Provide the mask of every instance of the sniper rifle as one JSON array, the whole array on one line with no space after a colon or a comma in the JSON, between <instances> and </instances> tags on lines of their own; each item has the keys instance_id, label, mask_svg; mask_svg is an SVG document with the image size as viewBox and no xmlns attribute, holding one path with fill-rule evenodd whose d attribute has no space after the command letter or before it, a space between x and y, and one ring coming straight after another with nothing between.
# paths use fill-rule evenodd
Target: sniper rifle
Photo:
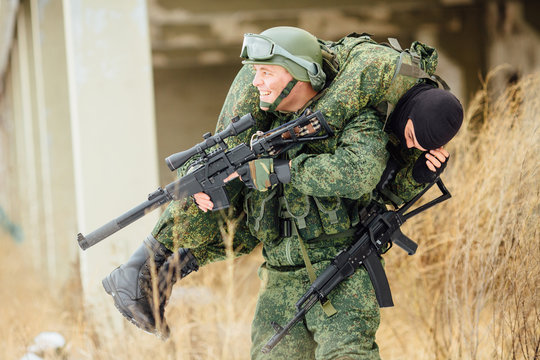
<instances>
[{"instance_id":1,"label":"sniper rifle","mask_svg":"<svg viewBox=\"0 0 540 360\"><path fill-rule=\"evenodd\" d=\"M84 250L92 246L142 217L149 212L162 205L174 200L181 200L200 192L204 192L209 195L214 205L213 211L227 208L230 204L225 188L224 179L248 162L264 156L276 157L291 148L301 143L320 140L333 136L333 132L328 125L323 115L320 111L313 112L308 108L297 118L267 132L256 132L249 145L242 143L230 149L224 141L228 137L237 135L254 126L255 122L251 114L246 115L232 119L230 124L222 131L212 136L210 132L203 135L204 141L187 150L171 155L165 159L170 170L174 171L193 159L189 171L183 176L163 188L159 188L148 196L147 200L139 205L86 235L78 234L78 244Z\"/></svg>"}]
</instances>

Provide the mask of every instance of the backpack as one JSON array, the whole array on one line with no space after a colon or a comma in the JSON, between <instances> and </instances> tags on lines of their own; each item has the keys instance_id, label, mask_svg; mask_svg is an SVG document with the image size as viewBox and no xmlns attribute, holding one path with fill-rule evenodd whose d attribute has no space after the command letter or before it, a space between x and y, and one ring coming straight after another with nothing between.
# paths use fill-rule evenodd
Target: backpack
<instances>
[{"instance_id":1,"label":"backpack","mask_svg":"<svg viewBox=\"0 0 540 360\"><path fill-rule=\"evenodd\" d=\"M379 53L371 57L370 61L378 62L378 66L386 69L386 74L376 75L381 78L380 85L383 89L381 98L371 104L388 117L399 99L411 88L418 83L424 81L446 90L450 90L446 82L435 73L438 62L438 54L436 49L415 40L409 49L403 50L396 38L389 38L389 43L376 43L369 34L362 34L352 33L335 42L319 40L323 54L323 68L327 74L328 80L327 85L331 84L341 71L346 71L343 67L355 67L356 62L366 61L366 52L375 52ZM365 44L369 44L371 48L367 49ZM362 65L358 66L363 69Z\"/></svg>"}]
</instances>

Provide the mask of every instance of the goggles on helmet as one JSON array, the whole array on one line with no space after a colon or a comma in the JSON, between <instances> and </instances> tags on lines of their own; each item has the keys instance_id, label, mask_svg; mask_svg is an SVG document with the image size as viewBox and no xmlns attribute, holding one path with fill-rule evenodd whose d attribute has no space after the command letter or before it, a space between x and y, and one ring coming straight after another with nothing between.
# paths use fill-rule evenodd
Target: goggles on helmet
<instances>
[{"instance_id":1,"label":"goggles on helmet","mask_svg":"<svg viewBox=\"0 0 540 360\"><path fill-rule=\"evenodd\" d=\"M290 53L270 39L262 35L248 33L244 35L244 39L240 56L241 58L254 60L257 61L270 59L275 55L280 55L294 62L307 70L310 74L315 75L319 72L319 68L316 63L313 63L303 59Z\"/></svg>"}]
</instances>

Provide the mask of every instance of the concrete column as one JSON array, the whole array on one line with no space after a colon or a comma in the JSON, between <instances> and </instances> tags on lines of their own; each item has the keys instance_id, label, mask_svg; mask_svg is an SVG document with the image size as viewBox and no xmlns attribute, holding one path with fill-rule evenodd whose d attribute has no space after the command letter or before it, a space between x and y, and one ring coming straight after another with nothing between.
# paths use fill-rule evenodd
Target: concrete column
<instances>
[{"instance_id":1,"label":"concrete column","mask_svg":"<svg viewBox=\"0 0 540 360\"><path fill-rule=\"evenodd\" d=\"M19 4L19 0L5 0L0 3L0 94L3 94L3 86L2 77L3 77L7 67L10 52L13 39L17 11Z\"/></svg>"},{"instance_id":2,"label":"concrete column","mask_svg":"<svg viewBox=\"0 0 540 360\"><path fill-rule=\"evenodd\" d=\"M486 25L488 38L487 57L488 70L498 70L491 74L490 89L494 95L499 95L506 87L515 83L525 76L540 71L540 33L526 21L524 3L512 1L505 1L498 3L486 3Z\"/></svg>"},{"instance_id":3,"label":"concrete column","mask_svg":"<svg viewBox=\"0 0 540 360\"><path fill-rule=\"evenodd\" d=\"M149 33L146 4L145 0L63 0L64 13L69 94L76 206L77 229L85 235L142 202L158 187L157 159ZM111 319L126 323L113 306L112 299L104 292L100 280L121 263L125 261L151 230L159 215L155 211L86 251L80 251L80 269L86 307L93 319L106 325L104 319ZM72 240L75 244L75 233Z\"/></svg>"},{"instance_id":4,"label":"concrete column","mask_svg":"<svg viewBox=\"0 0 540 360\"><path fill-rule=\"evenodd\" d=\"M25 242L31 248L30 257L36 268L46 274L45 240L43 236L44 220L42 197L42 189L40 184L41 170L41 164L39 160L39 138L38 125L36 119L36 95L32 33L28 6L21 6L17 19L17 38L13 45L10 68L12 83L9 89L12 96L12 106L13 110L11 122L13 125L14 141L10 150L16 154L14 158L17 164L14 176L17 181L17 190L11 195L13 200L18 206L11 208L19 213L13 217L19 221L23 229Z\"/></svg>"}]
</instances>

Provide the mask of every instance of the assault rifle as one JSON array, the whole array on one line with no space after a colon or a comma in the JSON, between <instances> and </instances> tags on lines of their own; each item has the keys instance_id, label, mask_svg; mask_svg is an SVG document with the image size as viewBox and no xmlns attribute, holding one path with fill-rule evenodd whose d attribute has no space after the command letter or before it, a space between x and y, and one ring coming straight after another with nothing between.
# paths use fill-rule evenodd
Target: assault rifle
<instances>
[{"instance_id":1,"label":"assault rifle","mask_svg":"<svg viewBox=\"0 0 540 360\"><path fill-rule=\"evenodd\" d=\"M385 206L373 201L361 212L361 220L355 235L357 239L352 245L338 254L331 263L316 279L307 291L296 304L296 315L283 327L275 322L271 323L276 332L263 348L262 353L269 353L296 323L300 321L313 306L319 301L324 304L332 290L348 277L352 276L359 267L363 265L367 271L375 291L376 297L380 307L389 307L394 306L388 281L380 260L380 255L388 251L393 242L412 256L416 251L418 245L402 233L400 227L405 221L423 211L451 197L441 179L438 178L398 210L387 210ZM415 202L435 184L437 185L442 195L419 207L406 213Z\"/></svg>"},{"instance_id":2,"label":"assault rifle","mask_svg":"<svg viewBox=\"0 0 540 360\"><path fill-rule=\"evenodd\" d=\"M246 163L262 156L276 157L291 148L301 143L325 139L334 134L320 111L314 112L308 109L297 118L265 133L261 132L256 132L249 145L242 143L230 149L224 141L228 137L237 135L252 127L255 123L251 114L234 118L224 130L214 135L207 133L203 135L204 141L185 151L174 154L165 159L169 169L173 171L179 168L190 160L194 159L188 172L180 178L148 195L148 199L144 202L87 235L78 234L78 242L80 247L85 250L137 220L149 212L160 206L173 200L181 200L200 192L204 192L209 195L214 205L214 211L229 207L229 199L226 193L224 179Z\"/></svg>"}]
</instances>

